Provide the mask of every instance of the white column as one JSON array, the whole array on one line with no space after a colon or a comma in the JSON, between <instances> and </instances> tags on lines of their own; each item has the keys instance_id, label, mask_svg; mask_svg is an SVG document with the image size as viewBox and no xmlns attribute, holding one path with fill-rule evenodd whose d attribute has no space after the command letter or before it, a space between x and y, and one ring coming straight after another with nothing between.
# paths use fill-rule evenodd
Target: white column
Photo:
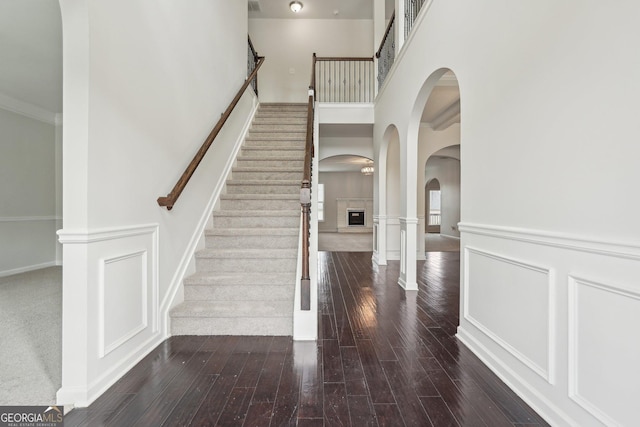
<instances>
[{"instance_id":1,"label":"white column","mask_svg":"<svg viewBox=\"0 0 640 427\"><path fill-rule=\"evenodd\" d=\"M62 135L63 131L62 127L63 123L62 113L58 113L55 117L55 194L55 206L56 230L62 229L62 217L63 213L62 204L62 197L63 193L62 188L62 148L63 140ZM62 265L62 245L56 238L56 265Z\"/></svg>"},{"instance_id":2,"label":"white column","mask_svg":"<svg viewBox=\"0 0 640 427\"><path fill-rule=\"evenodd\" d=\"M425 260L425 235L426 223L424 215L418 215L417 236L416 234L417 240L417 252L416 254L417 260Z\"/></svg>"},{"instance_id":3,"label":"white column","mask_svg":"<svg viewBox=\"0 0 640 427\"><path fill-rule=\"evenodd\" d=\"M374 242L373 255L372 259L376 264L381 265L387 265L387 244L386 240L387 232L387 217L383 215L375 215L373 219L374 221Z\"/></svg>"}]
</instances>

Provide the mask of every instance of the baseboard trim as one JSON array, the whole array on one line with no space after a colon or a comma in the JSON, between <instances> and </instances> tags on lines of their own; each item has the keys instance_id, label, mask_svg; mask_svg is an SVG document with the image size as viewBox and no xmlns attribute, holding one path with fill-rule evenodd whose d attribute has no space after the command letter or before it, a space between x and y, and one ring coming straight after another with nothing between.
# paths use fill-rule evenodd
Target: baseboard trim
<instances>
[{"instance_id":1,"label":"baseboard trim","mask_svg":"<svg viewBox=\"0 0 640 427\"><path fill-rule=\"evenodd\" d=\"M471 334L465 330L461 325L457 330L456 337L467 347L503 382L517 395L522 399L537 413L548 422L552 425L579 425L550 401L545 396L538 392L521 377L510 368L499 360L492 352Z\"/></svg>"},{"instance_id":2,"label":"baseboard trim","mask_svg":"<svg viewBox=\"0 0 640 427\"><path fill-rule=\"evenodd\" d=\"M460 237L454 236L449 235L440 233L440 236L446 238L455 240L460 241Z\"/></svg>"},{"instance_id":3,"label":"baseboard trim","mask_svg":"<svg viewBox=\"0 0 640 427\"><path fill-rule=\"evenodd\" d=\"M87 389L77 387L65 388L64 386L58 390L56 398L58 405L65 405L71 402L77 407L87 407L92 403L136 365L163 341L164 337L158 332L129 354L123 361L112 368L89 385Z\"/></svg>"},{"instance_id":4,"label":"baseboard trim","mask_svg":"<svg viewBox=\"0 0 640 427\"><path fill-rule=\"evenodd\" d=\"M5 277L18 274L50 267L60 265L55 261L49 261L49 262L21 267L10 270L0 271L0 277Z\"/></svg>"},{"instance_id":5,"label":"baseboard trim","mask_svg":"<svg viewBox=\"0 0 640 427\"><path fill-rule=\"evenodd\" d=\"M57 221L62 220L62 217L52 216L21 216L19 217L0 217L0 222L27 222L48 221Z\"/></svg>"},{"instance_id":6,"label":"baseboard trim","mask_svg":"<svg viewBox=\"0 0 640 427\"><path fill-rule=\"evenodd\" d=\"M0 92L0 109L2 109L19 115L45 123L53 125L58 125L56 118L60 115L37 106L11 97Z\"/></svg>"}]
</instances>

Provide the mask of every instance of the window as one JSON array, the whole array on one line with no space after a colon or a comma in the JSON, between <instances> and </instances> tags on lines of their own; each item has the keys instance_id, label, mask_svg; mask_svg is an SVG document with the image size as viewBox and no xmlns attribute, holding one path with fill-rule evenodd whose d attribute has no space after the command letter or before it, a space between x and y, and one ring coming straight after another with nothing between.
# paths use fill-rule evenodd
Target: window
<instances>
[{"instance_id":1,"label":"window","mask_svg":"<svg viewBox=\"0 0 640 427\"><path fill-rule=\"evenodd\" d=\"M441 190L429 190L429 216L428 225L441 225Z\"/></svg>"},{"instance_id":2,"label":"window","mask_svg":"<svg viewBox=\"0 0 640 427\"><path fill-rule=\"evenodd\" d=\"M318 221L324 221L324 184L318 184L318 216L317 214Z\"/></svg>"}]
</instances>

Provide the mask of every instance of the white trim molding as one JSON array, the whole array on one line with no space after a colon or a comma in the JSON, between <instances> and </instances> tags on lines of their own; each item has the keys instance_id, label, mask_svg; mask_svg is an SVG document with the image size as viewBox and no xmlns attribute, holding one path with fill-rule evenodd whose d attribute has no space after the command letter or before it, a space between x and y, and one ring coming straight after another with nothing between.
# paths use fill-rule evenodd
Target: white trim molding
<instances>
[{"instance_id":1,"label":"white trim molding","mask_svg":"<svg viewBox=\"0 0 640 427\"><path fill-rule=\"evenodd\" d=\"M0 271L0 277L5 277L37 270L41 269L55 266L60 265L55 261L48 262L32 265L24 266L8 270Z\"/></svg>"},{"instance_id":2,"label":"white trim molding","mask_svg":"<svg viewBox=\"0 0 640 427\"><path fill-rule=\"evenodd\" d=\"M89 230L70 230L62 229L57 232L61 244L86 244L137 236L157 232L159 224L146 224L144 225L117 227Z\"/></svg>"},{"instance_id":3,"label":"white trim molding","mask_svg":"<svg viewBox=\"0 0 640 427\"><path fill-rule=\"evenodd\" d=\"M158 298L159 292L159 224L136 225L88 230L59 230L58 234L64 250L65 264L69 268L63 269L63 334L62 351L63 386L57 393L58 404L89 405L164 339L158 328L159 320ZM113 322L122 316L123 322Z\"/></svg>"},{"instance_id":4,"label":"white trim molding","mask_svg":"<svg viewBox=\"0 0 640 427\"><path fill-rule=\"evenodd\" d=\"M53 112L37 106L14 98L4 94L0 93L0 108L4 110L46 123L54 125L57 125L56 116L60 113Z\"/></svg>"},{"instance_id":5,"label":"white trim molding","mask_svg":"<svg viewBox=\"0 0 640 427\"><path fill-rule=\"evenodd\" d=\"M634 260L640 260L640 242L624 242L608 241L565 233L553 232L531 229L467 223L460 223L459 228L460 232L523 242L595 254Z\"/></svg>"},{"instance_id":6,"label":"white trim molding","mask_svg":"<svg viewBox=\"0 0 640 427\"><path fill-rule=\"evenodd\" d=\"M0 222L26 222L47 221L57 221L62 220L62 217L54 216L20 216L18 217L0 217Z\"/></svg>"}]
</instances>

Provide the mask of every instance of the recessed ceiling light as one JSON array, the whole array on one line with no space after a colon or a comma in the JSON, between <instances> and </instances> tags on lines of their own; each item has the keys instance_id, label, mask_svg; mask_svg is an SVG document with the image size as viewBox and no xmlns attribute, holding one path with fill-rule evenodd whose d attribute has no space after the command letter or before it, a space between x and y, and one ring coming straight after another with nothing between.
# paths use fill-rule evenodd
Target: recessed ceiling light
<instances>
[{"instance_id":1,"label":"recessed ceiling light","mask_svg":"<svg viewBox=\"0 0 640 427\"><path fill-rule=\"evenodd\" d=\"M292 1L289 5L290 8L292 12L297 13L303 8L303 4L299 1Z\"/></svg>"}]
</instances>

